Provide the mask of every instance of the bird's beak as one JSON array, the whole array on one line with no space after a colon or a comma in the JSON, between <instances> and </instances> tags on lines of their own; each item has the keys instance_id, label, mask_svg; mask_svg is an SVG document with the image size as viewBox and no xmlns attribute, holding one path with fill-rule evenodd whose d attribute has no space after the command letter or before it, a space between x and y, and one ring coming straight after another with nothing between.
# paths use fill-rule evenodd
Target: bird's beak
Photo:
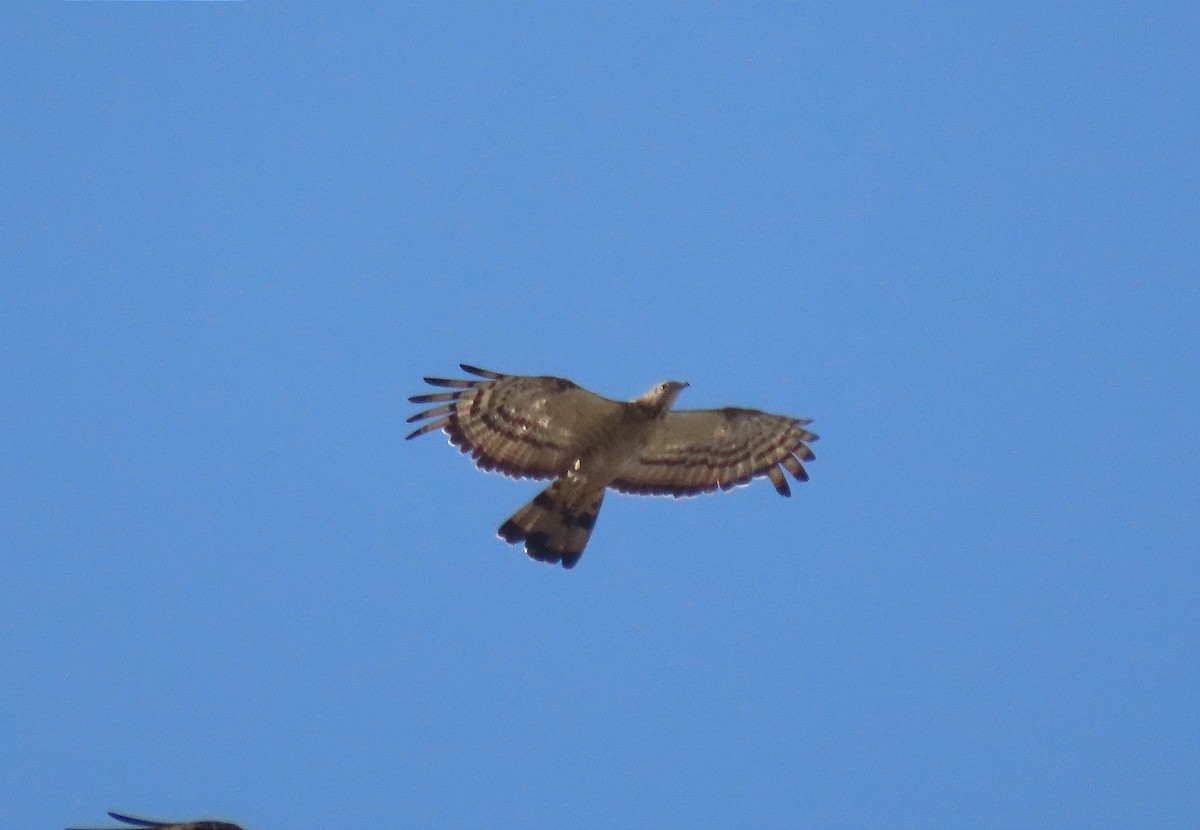
<instances>
[{"instance_id":1,"label":"bird's beak","mask_svg":"<svg viewBox=\"0 0 1200 830\"><path fill-rule=\"evenodd\" d=\"M686 388L690 386L690 383L686 381L681 381L683 382L679 382L679 388L681 389Z\"/></svg>"}]
</instances>

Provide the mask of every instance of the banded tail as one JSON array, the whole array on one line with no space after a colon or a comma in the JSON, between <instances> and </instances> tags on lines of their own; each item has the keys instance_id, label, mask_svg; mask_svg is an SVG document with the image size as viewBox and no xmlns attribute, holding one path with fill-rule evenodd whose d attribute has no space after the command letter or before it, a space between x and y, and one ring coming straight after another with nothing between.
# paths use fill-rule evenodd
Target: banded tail
<instances>
[{"instance_id":1,"label":"banded tail","mask_svg":"<svg viewBox=\"0 0 1200 830\"><path fill-rule=\"evenodd\" d=\"M525 542L525 552L535 560L551 563L561 563L564 568L572 568L578 561L589 539L604 497L604 489L583 488L569 480L560 478L513 514L498 530L498 535L509 543Z\"/></svg>"}]
</instances>

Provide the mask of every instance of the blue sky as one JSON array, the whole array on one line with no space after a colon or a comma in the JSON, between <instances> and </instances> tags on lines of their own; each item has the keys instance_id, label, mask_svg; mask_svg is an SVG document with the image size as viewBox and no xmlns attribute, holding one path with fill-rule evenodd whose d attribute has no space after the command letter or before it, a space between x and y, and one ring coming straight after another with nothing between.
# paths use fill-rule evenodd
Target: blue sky
<instances>
[{"instance_id":1,"label":"blue sky","mask_svg":"<svg viewBox=\"0 0 1200 830\"><path fill-rule=\"evenodd\" d=\"M350 827L1195 827L1200 820L1200 439L1195 425L1200 355L1200 15L1189 4L653 5L282 5L252 4L17 4L2 11L3 243L0 247L0 551L0 824L28 828L99 822L107 808L165 817L219 816L262 830ZM697 500L609 497L582 563L571 572L534 563L495 537L496 526L538 486L478 472L439 437L402 441L422 375L452 373L460 360L511 373L562 374L611 397L632 397L665 377L689 379L680 407L747 405L816 419L812 480L781 500L767 482Z\"/></svg>"}]
</instances>

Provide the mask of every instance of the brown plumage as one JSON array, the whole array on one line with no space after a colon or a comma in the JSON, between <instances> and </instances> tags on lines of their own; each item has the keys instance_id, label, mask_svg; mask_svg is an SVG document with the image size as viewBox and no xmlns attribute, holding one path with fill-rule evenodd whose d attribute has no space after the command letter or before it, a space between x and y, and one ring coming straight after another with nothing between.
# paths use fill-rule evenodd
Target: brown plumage
<instances>
[{"instance_id":1,"label":"brown plumage","mask_svg":"<svg viewBox=\"0 0 1200 830\"><path fill-rule=\"evenodd\" d=\"M564 567L571 568L577 562L591 534L603 499L604 489L574 487L566 477L557 480L516 512L498 529L498 535L510 544L525 541L526 553L536 560L553 563L561 560Z\"/></svg>"},{"instance_id":2,"label":"brown plumage","mask_svg":"<svg viewBox=\"0 0 1200 830\"><path fill-rule=\"evenodd\" d=\"M244 830L240 826L229 822L214 820L205 820L185 822L172 822L158 821L134 817L110 811L108 815L116 820L135 827L148 828L155 828L159 830ZM66 830L101 830L98 828L69 828ZM122 828L119 830L129 830L129 828Z\"/></svg>"},{"instance_id":3,"label":"brown plumage","mask_svg":"<svg viewBox=\"0 0 1200 830\"><path fill-rule=\"evenodd\" d=\"M791 495L781 467L801 482L809 479L801 463L815 458L807 444L818 437L804 428L810 421L741 408L670 411L685 382L666 381L627 403L604 398L562 378L506 375L460 364L474 379L424 378L429 384L454 390L413 396L410 402L438 404L408 418L409 423L427 420L406 437L410 439L439 428L483 469L499 471L511 476L554 479L552 484L508 519L498 531L508 543L525 542L525 551L534 559L574 567L592 531L607 487L624 493L688 496L747 483L754 477L766 475L780 495Z\"/></svg>"}]
</instances>

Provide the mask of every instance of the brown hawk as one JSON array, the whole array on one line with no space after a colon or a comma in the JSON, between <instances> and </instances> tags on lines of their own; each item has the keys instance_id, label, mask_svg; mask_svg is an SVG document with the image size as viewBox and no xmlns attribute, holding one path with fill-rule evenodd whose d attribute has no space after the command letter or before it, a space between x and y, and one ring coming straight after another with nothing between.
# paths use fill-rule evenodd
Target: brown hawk
<instances>
[{"instance_id":1,"label":"brown hawk","mask_svg":"<svg viewBox=\"0 0 1200 830\"><path fill-rule=\"evenodd\" d=\"M818 437L804 427L811 421L741 408L673 411L669 409L687 382L665 381L629 402L610 400L559 377L505 375L460 363L472 379L423 378L429 384L454 390L410 397L410 402L439 404L407 418L409 423L430 419L407 436L408 440L439 428L480 467L518 477L553 479L553 483L510 517L497 531L509 543L525 542L525 552L536 560L574 567L587 544L607 487L624 493L690 496L747 483L765 474L783 497L791 494L780 465L801 482L809 478L801 462L815 459L807 444Z\"/></svg>"},{"instance_id":2,"label":"brown hawk","mask_svg":"<svg viewBox=\"0 0 1200 830\"><path fill-rule=\"evenodd\" d=\"M229 822L214 820L206 820L187 822L167 822L138 818L110 811L108 815L116 820L135 827L146 828L155 828L159 830L244 830L240 826ZM99 830L86 828L68 828L68 830ZM129 830L129 828L122 828L122 830Z\"/></svg>"}]
</instances>

